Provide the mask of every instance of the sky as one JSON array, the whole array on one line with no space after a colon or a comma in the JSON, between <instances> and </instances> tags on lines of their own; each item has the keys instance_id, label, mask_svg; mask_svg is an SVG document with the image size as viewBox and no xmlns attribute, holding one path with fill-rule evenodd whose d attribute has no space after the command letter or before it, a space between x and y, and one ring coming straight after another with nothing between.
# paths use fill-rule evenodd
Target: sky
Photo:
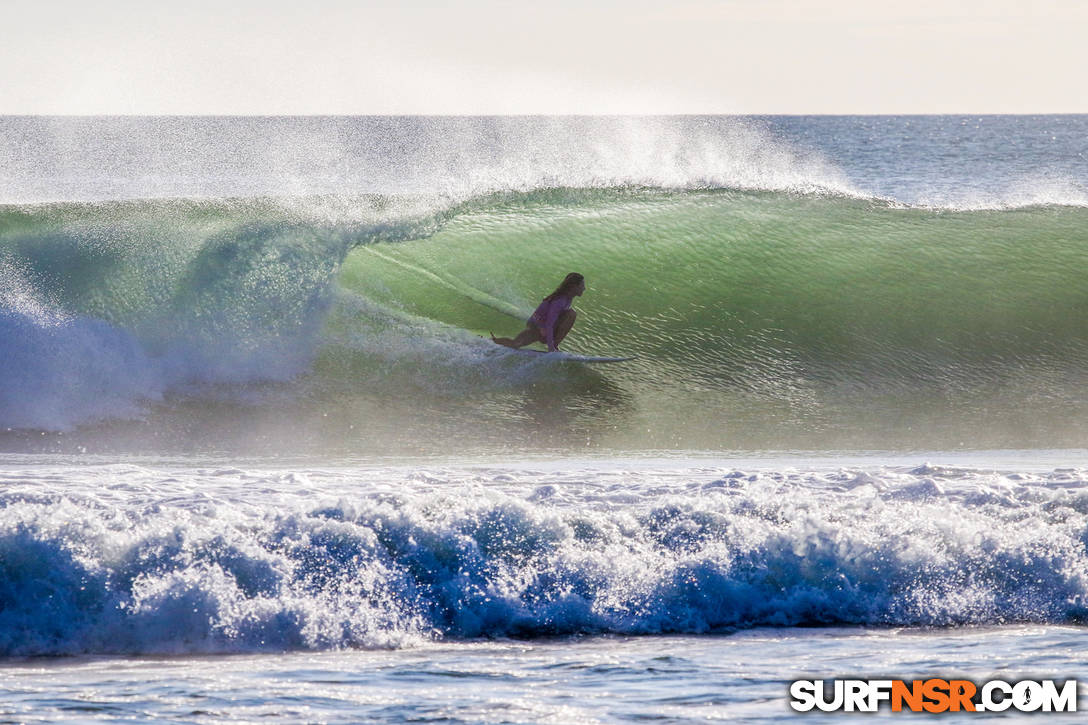
<instances>
[{"instance_id":1,"label":"sky","mask_svg":"<svg viewBox=\"0 0 1088 725\"><path fill-rule=\"evenodd\" d=\"M1081 0L565 0L515 2L494 0L370 2L363 0L186 0L182 3L115 0L4 0L0 15L0 114L545 114L1088 113L1083 73L1088 64L1088 2Z\"/></svg>"}]
</instances>

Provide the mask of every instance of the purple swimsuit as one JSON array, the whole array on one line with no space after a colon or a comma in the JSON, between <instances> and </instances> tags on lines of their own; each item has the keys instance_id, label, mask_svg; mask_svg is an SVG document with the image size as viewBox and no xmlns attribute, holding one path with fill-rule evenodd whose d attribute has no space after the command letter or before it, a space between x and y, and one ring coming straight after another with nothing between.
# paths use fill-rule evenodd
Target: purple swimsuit
<instances>
[{"instance_id":1,"label":"purple swimsuit","mask_svg":"<svg viewBox=\"0 0 1088 725\"><path fill-rule=\"evenodd\" d=\"M546 299L540 303L528 321L529 323L537 326L544 337L549 351L555 350L554 335L555 325L562 312L571 308L572 298L564 296L560 296L550 300Z\"/></svg>"}]
</instances>

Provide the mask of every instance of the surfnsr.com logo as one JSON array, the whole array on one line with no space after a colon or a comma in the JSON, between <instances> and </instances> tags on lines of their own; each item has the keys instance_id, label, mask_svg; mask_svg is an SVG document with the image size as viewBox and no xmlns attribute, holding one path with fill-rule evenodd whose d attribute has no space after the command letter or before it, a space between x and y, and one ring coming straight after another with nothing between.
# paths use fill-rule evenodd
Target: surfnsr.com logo
<instances>
[{"instance_id":1,"label":"surfnsr.com logo","mask_svg":"<svg viewBox=\"0 0 1088 725\"><path fill-rule=\"evenodd\" d=\"M789 689L791 709L800 712L819 711L876 712L885 704L894 712L1002 712L1010 709L1021 712L1077 712L1077 680L1025 680L1014 682L991 680L978 685L969 680L945 679L911 680L835 679L831 680L799 680L792 682Z\"/></svg>"}]
</instances>

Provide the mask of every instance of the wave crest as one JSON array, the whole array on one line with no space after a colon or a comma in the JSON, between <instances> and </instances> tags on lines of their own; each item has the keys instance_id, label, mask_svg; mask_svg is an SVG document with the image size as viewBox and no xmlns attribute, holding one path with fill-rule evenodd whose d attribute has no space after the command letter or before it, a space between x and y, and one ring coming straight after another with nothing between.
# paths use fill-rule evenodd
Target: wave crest
<instances>
[{"instance_id":1,"label":"wave crest","mask_svg":"<svg viewBox=\"0 0 1088 725\"><path fill-rule=\"evenodd\" d=\"M218 492L168 496L152 496L142 503L24 491L9 492L0 507L0 654L13 655L121 652L196 652L402 646L437 638L536 637L585 633L647 634L717 632L749 627L814 625L937 626L1018 622L1073 623L1088 617L1088 564L1082 483L1061 472L1045 477L958 472L846 471L827 474L737 471L683 485L639 482L563 485L525 481L521 492L453 486L437 474L402 482L385 493L344 495L316 506L303 502L297 481L249 480L235 500L222 494L231 472L216 473ZM276 501L244 503L256 484Z\"/></svg>"}]
</instances>

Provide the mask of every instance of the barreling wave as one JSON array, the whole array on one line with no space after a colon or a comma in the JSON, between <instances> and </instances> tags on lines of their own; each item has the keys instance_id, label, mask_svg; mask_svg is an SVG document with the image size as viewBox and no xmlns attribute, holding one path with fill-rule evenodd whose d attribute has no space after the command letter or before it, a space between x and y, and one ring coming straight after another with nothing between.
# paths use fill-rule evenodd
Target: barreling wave
<instances>
[{"instance_id":1,"label":"barreling wave","mask_svg":"<svg viewBox=\"0 0 1088 725\"><path fill-rule=\"evenodd\" d=\"M558 189L488 197L464 206L437 234L409 245L366 245L349 254L341 274L344 288L453 325L478 330L493 322L488 309L523 317L559 270L578 268L590 278L591 291L579 304L587 311L577 344L588 349L621 348L657 362L678 363L713 375L754 366L773 370L785 365L806 375L862 381L868 376L908 379L951 376L961 369L979 375L1008 363L1045 359L1081 363L1087 340L1088 287L1077 274L1088 260L1088 209L1056 206L951 213L835 196L728 191L606 190Z\"/></svg>"},{"instance_id":2,"label":"barreling wave","mask_svg":"<svg viewBox=\"0 0 1088 725\"><path fill-rule=\"evenodd\" d=\"M711 417L759 408L803 426L860 417L877 396L893 396L902 411L928 409L941 400L1011 416L1028 402L1059 407L1067 424L1088 423L1079 402L1088 356L1088 282L1088 209L1070 205L951 212L836 194L727 189L561 188L482 195L452 205L421 197L197 202L174 201L8 207L0 211L0 257L5 283L0 351L12 370L0 384L0 426L58 431L95 420L144 414L149 403L218 386L247 386L272 380L300 386L304 396L418 396L419 410L441 398L455 409L479 398L578 374L519 362L477 336L517 328L549 287L571 269L585 273L590 285L569 348L577 352L638 355L638 361L577 382L633 409L660 411L654 445L682 443L673 433L693 409Z\"/></svg>"},{"instance_id":3,"label":"barreling wave","mask_svg":"<svg viewBox=\"0 0 1088 725\"><path fill-rule=\"evenodd\" d=\"M761 471L579 474L581 480L550 482L548 475L475 470L468 485L449 472L387 473L382 483L344 482L340 491L300 474L195 471L191 482L129 465L53 474L39 482L11 480L0 498L0 656L89 653L224 652L407 646L429 640L593 634L713 633L760 626L945 626L1023 622L1081 624L1088 615L1088 570L1085 480L1077 471L1005 475L965 469L848 469L835 472ZM88 494L84 474L105 485Z\"/></svg>"}]
</instances>

